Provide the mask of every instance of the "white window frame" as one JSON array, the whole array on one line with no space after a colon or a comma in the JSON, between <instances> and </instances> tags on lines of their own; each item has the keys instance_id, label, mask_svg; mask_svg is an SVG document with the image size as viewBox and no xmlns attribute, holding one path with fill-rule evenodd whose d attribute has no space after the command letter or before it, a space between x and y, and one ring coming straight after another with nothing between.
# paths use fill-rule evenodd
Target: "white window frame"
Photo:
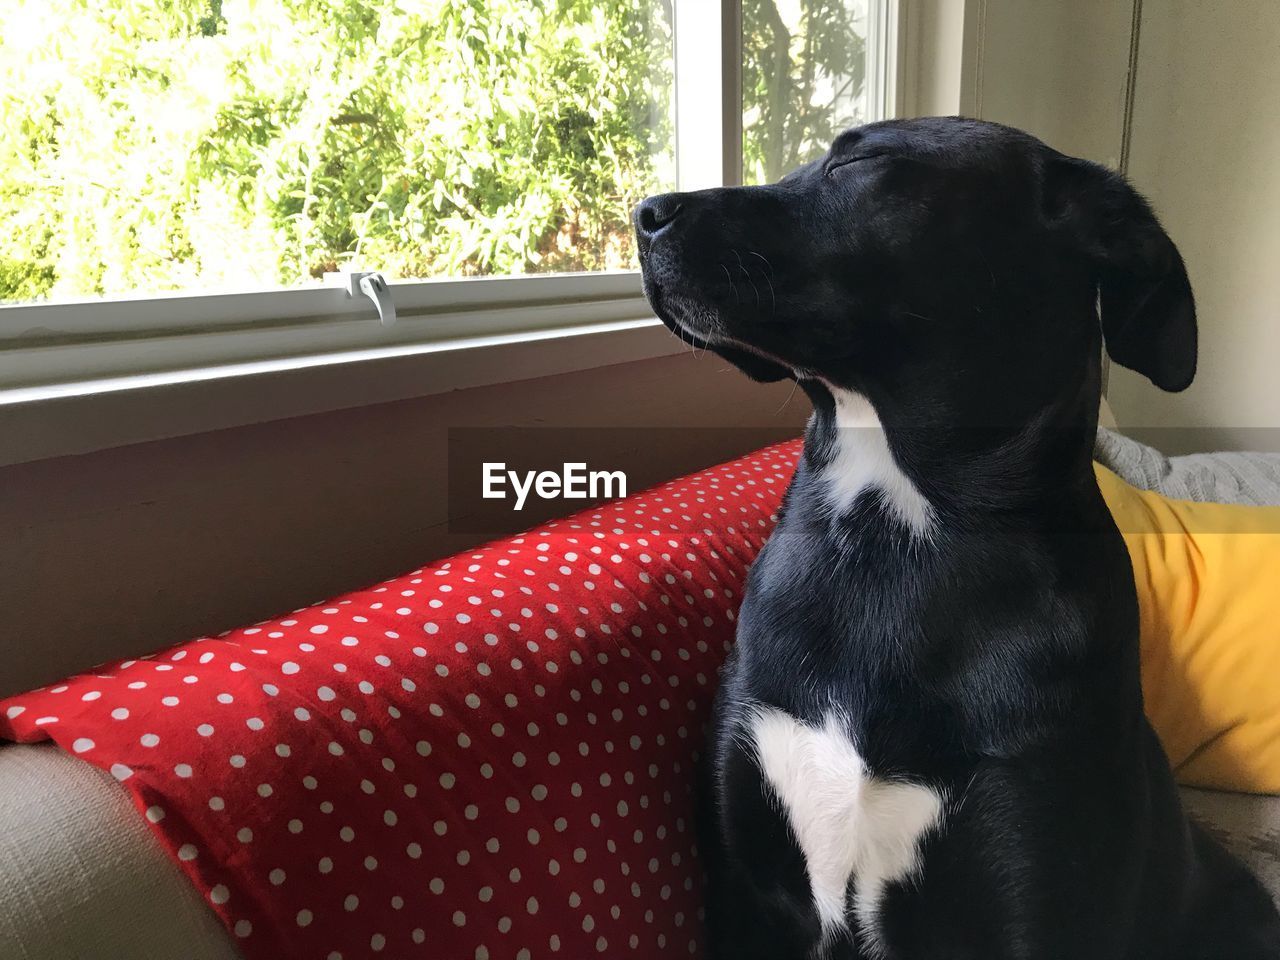
<instances>
[{"instance_id":1,"label":"white window frame","mask_svg":"<svg viewBox=\"0 0 1280 960\"><path fill-rule=\"evenodd\" d=\"M181 293L64 303L0 306L0 409L9 405L370 360L420 355L447 355L454 351L557 339L569 357L556 368L583 368L623 359L599 348L600 336L648 330L653 337L637 356L679 352L681 345L666 338L644 299L637 271L400 281L387 284L397 317L391 326L380 325L374 304L343 284L208 295ZM741 182L741 0L674 0L677 189L686 190ZM895 113L898 0L872 0L867 42L869 90L883 117ZM511 371L509 358L500 369L471 380L496 382L540 375L540 369ZM431 384L423 382L418 395L434 392Z\"/></svg>"},{"instance_id":2,"label":"white window frame","mask_svg":"<svg viewBox=\"0 0 1280 960\"><path fill-rule=\"evenodd\" d=\"M479 347L556 335L566 331L597 332L656 324L641 291L638 272L610 272L388 282L397 317L393 326L380 325L375 305L362 295L352 296L343 283L271 291L204 295L176 294L0 308L0 404L19 402L347 362Z\"/></svg>"}]
</instances>

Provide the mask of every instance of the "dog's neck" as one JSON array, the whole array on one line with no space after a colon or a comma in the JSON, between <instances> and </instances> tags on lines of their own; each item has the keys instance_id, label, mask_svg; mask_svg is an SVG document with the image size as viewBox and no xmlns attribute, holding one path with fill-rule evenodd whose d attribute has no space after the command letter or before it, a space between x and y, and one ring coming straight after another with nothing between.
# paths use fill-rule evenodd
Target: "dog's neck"
<instances>
[{"instance_id":1,"label":"dog's neck","mask_svg":"<svg viewBox=\"0 0 1280 960\"><path fill-rule=\"evenodd\" d=\"M865 688L915 689L963 683L965 674L995 656L1030 677L1050 664L1071 664L1128 636L1122 621L1132 610L1112 602L1124 585L1109 582L1126 549L1102 498L1090 464L1088 403L1093 386L1088 377L1041 413L1001 426L962 430L922 422L935 405L900 408L851 395L840 398L827 385L806 386L815 406L799 464L776 529L753 567L739 632L739 645L754 643L778 681L765 683L760 698L804 714L838 682ZM977 709L1007 718L1022 710L1025 686L986 690ZM1021 632L1028 618L1051 618L1053 629L1028 635ZM1113 682L1129 682L1131 674L1117 672Z\"/></svg>"},{"instance_id":2,"label":"dog's neck","mask_svg":"<svg viewBox=\"0 0 1280 960\"><path fill-rule=\"evenodd\" d=\"M838 515L847 513L863 494L873 491L879 492L884 507L912 536L927 540L931 538L937 521L935 508L899 464L891 449L882 423L872 403L863 394L828 386L833 402L833 408L829 415L830 425L818 428L830 437L818 471L827 489L826 498L833 512Z\"/></svg>"},{"instance_id":3,"label":"dog's neck","mask_svg":"<svg viewBox=\"0 0 1280 960\"><path fill-rule=\"evenodd\" d=\"M955 534L957 523L968 525L1024 512L1041 516L1068 512L1075 493L1096 496L1090 457L1095 426L1089 424L1087 381L1076 403L1082 408L1050 407L1017 430L969 430L934 427L886 427L872 400L860 392L820 381L807 388L816 408L805 438L805 468L819 488L819 498L831 522L840 523L856 512L865 519L870 516L902 529L915 547L935 541L941 533Z\"/></svg>"}]
</instances>

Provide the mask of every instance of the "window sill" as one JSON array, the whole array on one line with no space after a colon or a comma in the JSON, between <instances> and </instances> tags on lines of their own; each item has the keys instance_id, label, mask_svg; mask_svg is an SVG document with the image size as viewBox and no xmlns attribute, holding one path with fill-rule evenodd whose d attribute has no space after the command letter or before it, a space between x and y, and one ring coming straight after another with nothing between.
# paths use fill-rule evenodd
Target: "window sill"
<instances>
[{"instance_id":1,"label":"window sill","mask_svg":"<svg viewBox=\"0 0 1280 960\"><path fill-rule=\"evenodd\" d=\"M0 466L94 451L134 443L540 377L674 354L688 350L645 310L645 316L447 338L184 369L88 379L0 390ZM634 303L619 313L637 313Z\"/></svg>"}]
</instances>

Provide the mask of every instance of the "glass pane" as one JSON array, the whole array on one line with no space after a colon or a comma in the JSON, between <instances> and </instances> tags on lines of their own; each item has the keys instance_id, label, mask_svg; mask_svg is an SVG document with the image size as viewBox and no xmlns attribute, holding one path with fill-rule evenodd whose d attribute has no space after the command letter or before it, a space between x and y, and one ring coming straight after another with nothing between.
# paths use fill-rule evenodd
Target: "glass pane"
<instances>
[{"instance_id":1,"label":"glass pane","mask_svg":"<svg viewBox=\"0 0 1280 960\"><path fill-rule=\"evenodd\" d=\"M59 300L165 291L266 288L313 283L325 273L352 264L400 278L627 268L635 263L628 213L640 197L674 184L671 11L658 0L0 0L0 301Z\"/></svg>"},{"instance_id":2,"label":"glass pane","mask_svg":"<svg viewBox=\"0 0 1280 960\"><path fill-rule=\"evenodd\" d=\"M821 155L839 131L874 119L867 84L867 46L870 5L880 0L743 0L743 135L744 183L771 183L798 166Z\"/></svg>"}]
</instances>

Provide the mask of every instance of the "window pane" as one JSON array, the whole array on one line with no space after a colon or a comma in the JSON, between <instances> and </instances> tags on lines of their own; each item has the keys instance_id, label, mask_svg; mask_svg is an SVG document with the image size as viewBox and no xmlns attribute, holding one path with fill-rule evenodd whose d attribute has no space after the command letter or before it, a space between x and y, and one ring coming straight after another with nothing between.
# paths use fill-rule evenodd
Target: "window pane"
<instances>
[{"instance_id":1,"label":"window pane","mask_svg":"<svg viewBox=\"0 0 1280 960\"><path fill-rule=\"evenodd\" d=\"M2 0L0 21L0 302L173 291L298 286L351 263L401 278L628 268L635 262L628 212L641 197L674 181L671 13L661 0Z\"/></svg>"},{"instance_id":2,"label":"window pane","mask_svg":"<svg viewBox=\"0 0 1280 960\"><path fill-rule=\"evenodd\" d=\"M838 131L875 119L868 92L866 57L870 6L883 0L743 0L743 147L745 184L773 182L794 168L823 154Z\"/></svg>"}]
</instances>

